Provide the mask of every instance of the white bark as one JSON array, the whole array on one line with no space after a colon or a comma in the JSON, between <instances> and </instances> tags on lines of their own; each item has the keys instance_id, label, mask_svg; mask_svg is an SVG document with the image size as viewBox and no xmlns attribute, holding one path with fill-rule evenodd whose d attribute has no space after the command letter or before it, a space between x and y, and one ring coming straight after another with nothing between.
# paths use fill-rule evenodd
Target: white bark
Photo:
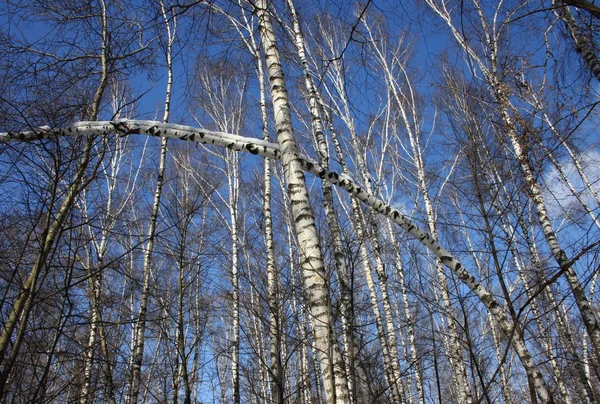
<instances>
[{"instance_id":1,"label":"white bark","mask_svg":"<svg viewBox=\"0 0 600 404\"><path fill-rule=\"evenodd\" d=\"M316 347L318 351L319 363L322 371L327 402L331 403L348 401L348 389L344 370L337 358L340 354L332 327L331 308L328 283L323 264L323 259L313 214L309 200L300 158L297 151L293 133L290 109L281 63L266 2L262 0L257 3L257 12L264 51L270 80L278 142L282 153L281 157L284 168L294 219L294 224L302 258L302 265Z\"/></svg>"},{"instance_id":2,"label":"white bark","mask_svg":"<svg viewBox=\"0 0 600 404\"><path fill-rule=\"evenodd\" d=\"M305 84L309 97L309 105L313 136L315 140L319 164L324 167L329 167L329 149L323 131L323 125L316 86L315 86L305 53L303 36L297 14L292 0L286 0L293 18L293 30L297 50L305 80ZM323 201L327 222L329 226L334 254L335 265L338 278L340 284L341 302L343 306L343 319L346 328L352 320L347 317L351 311L352 293L348 284L348 271L346 267L340 227L334 204L331 184L322 181ZM336 367L340 368L344 367L347 376L349 400L350 404L356 401L356 395L354 384L355 377L354 370L354 348L349 343L349 339L345 337L345 344L347 360L343 363L341 355L335 357ZM347 330L344 335L349 335Z\"/></svg>"},{"instance_id":3,"label":"white bark","mask_svg":"<svg viewBox=\"0 0 600 404\"><path fill-rule=\"evenodd\" d=\"M589 40L582 32L571 12L569 7L560 0L553 0L553 11L558 18L562 19L569 33L572 37L575 45L576 52L579 53L595 78L600 81L600 61L597 57Z\"/></svg>"},{"instance_id":4,"label":"white bark","mask_svg":"<svg viewBox=\"0 0 600 404\"><path fill-rule=\"evenodd\" d=\"M228 205L230 218L231 244L231 271L232 293L232 361L232 371L233 403L239 404L241 399L240 392L240 317L239 290L239 255L238 232L238 217L237 213L238 209L239 171L239 163L238 156L232 153L227 153L226 160L228 177L229 199Z\"/></svg>"},{"instance_id":5,"label":"white bark","mask_svg":"<svg viewBox=\"0 0 600 404\"><path fill-rule=\"evenodd\" d=\"M137 403L140 388L141 372L145 341L146 323L147 310L150 291L150 275L156 235L156 230L162 192L167 152L168 138L164 137L161 140L161 146L157 179L152 208L148 225L147 242L144 250L142 287L139 310L135 324L135 336L132 342L131 363L129 389L127 396L127 404L133 404ZM173 81L172 54L172 46L174 39L174 34L168 21L163 3L161 2L162 9L167 31L167 48L166 57L168 74L165 98L163 122L167 124L170 114L170 106Z\"/></svg>"},{"instance_id":6,"label":"white bark","mask_svg":"<svg viewBox=\"0 0 600 404\"><path fill-rule=\"evenodd\" d=\"M265 245L267 252L268 299L270 314L269 322L270 340L270 354L272 381L271 393L274 398L275 403L282 404L285 396L283 367L281 351L281 325L279 297L279 277L275 259L275 251L273 237L271 206L271 163L270 159L264 159L264 186L263 209L265 228ZM264 73L262 67L262 62L259 57L258 62L258 67L260 87L260 94L261 114L263 125L263 140L268 142L269 138L267 124L267 113L265 96Z\"/></svg>"},{"instance_id":7,"label":"white bark","mask_svg":"<svg viewBox=\"0 0 600 404\"><path fill-rule=\"evenodd\" d=\"M400 292L402 296L404 309L404 318L407 324L411 361L411 365L414 369L415 381L417 392L417 401L422 404L425 404L425 399L422 376L421 366L417 350L415 332L414 328L415 321L411 312L411 305L408 296L408 291L406 285L404 269L394 231L392 226L392 222L387 220L390 240L394 247L396 258L396 270L399 278Z\"/></svg>"},{"instance_id":8,"label":"white bark","mask_svg":"<svg viewBox=\"0 0 600 404\"><path fill-rule=\"evenodd\" d=\"M267 300L269 308L269 364L271 379L270 387L271 400L278 404L283 404L285 393L285 382L283 365L281 317L279 285L280 281L275 259L275 247L273 237L273 231L271 205L271 159L264 159L263 179L264 183L263 198L264 231L266 254L267 286ZM269 142L266 96L265 73L259 48L255 41L254 30L247 15L243 12L244 23L243 27L247 32L250 38L246 39L241 35L249 51L256 58L256 73L259 81L260 101L260 106L263 140ZM232 21L240 32L238 21Z\"/></svg>"}]
</instances>

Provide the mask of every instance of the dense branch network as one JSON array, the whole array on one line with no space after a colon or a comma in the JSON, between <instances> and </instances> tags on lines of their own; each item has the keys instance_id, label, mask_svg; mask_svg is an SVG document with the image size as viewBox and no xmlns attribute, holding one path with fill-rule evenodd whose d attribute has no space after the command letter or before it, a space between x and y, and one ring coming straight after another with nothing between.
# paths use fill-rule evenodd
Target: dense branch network
<instances>
[{"instance_id":1,"label":"dense branch network","mask_svg":"<svg viewBox=\"0 0 600 404\"><path fill-rule=\"evenodd\" d=\"M235 151L242 151L268 158L281 159L279 145L259 139L240 136L222 132L216 132L190 126L171 124L154 121L121 119L112 121L82 121L65 128L40 127L29 131L0 133L0 142L14 140L29 141L67 136L95 135L102 136L116 133L121 136L137 134L170 138L225 147ZM512 325L491 293L446 249L434 238L416 225L399 211L356 184L349 176L332 171L305 156L301 156L303 170L308 172L343 189L379 213L390 219L413 236L436 256L466 284L502 325L503 330L509 335L513 333Z\"/></svg>"}]
</instances>

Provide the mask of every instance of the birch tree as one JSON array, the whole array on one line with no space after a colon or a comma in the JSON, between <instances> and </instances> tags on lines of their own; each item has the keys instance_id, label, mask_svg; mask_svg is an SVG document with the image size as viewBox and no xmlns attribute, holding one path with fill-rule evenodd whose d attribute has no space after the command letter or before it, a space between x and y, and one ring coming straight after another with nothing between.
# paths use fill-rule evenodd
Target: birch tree
<instances>
[{"instance_id":1,"label":"birch tree","mask_svg":"<svg viewBox=\"0 0 600 404\"><path fill-rule=\"evenodd\" d=\"M323 265L323 260L304 178L294 140L290 110L281 63L266 2L258 2L257 9L262 44L264 49L269 78L271 83L271 94L274 110L278 141L281 148L281 153L294 219L294 223L302 257L303 274L310 307L312 325L315 335L315 341L324 382L327 401L332 403L348 401L348 390L345 372L341 364L339 349L332 325L330 297Z\"/></svg>"},{"instance_id":2,"label":"birch tree","mask_svg":"<svg viewBox=\"0 0 600 404\"><path fill-rule=\"evenodd\" d=\"M161 143L160 156L159 160L156 185L147 233L147 241L144 253L142 287L138 314L135 323L135 331L131 343L131 363L129 387L127 398L128 404L133 404L137 402L140 388L141 371L144 351L147 312L151 286L150 281L152 266L152 258L156 239L156 235L160 205L167 155L168 139L162 138ZM163 122L168 122L170 113L173 82L172 47L175 36L175 20L171 22L163 2L161 0L160 5L161 16L165 24L167 42L165 54L167 66L167 82L164 107Z\"/></svg>"}]
</instances>

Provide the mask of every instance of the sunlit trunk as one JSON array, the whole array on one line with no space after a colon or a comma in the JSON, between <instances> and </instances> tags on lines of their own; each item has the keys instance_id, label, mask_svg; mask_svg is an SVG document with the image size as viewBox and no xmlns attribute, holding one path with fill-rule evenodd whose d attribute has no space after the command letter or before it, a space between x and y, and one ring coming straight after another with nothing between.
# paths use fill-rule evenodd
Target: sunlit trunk
<instances>
[{"instance_id":1,"label":"sunlit trunk","mask_svg":"<svg viewBox=\"0 0 600 404\"><path fill-rule=\"evenodd\" d=\"M290 109L282 68L269 13L265 0L260 0L257 4L257 12L264 51L270 80L278 142L281 149L281 156L294 218L294 225L302 259L303 273L320 368L322 373L327 403L347 402L349 398L347 384L344 369L339 366L341 361L337 359L341 354L331 327L332 322L328 280L325 273L322 255L301 163L296 147L293 133Z\"/></svg>"}]
</instances>

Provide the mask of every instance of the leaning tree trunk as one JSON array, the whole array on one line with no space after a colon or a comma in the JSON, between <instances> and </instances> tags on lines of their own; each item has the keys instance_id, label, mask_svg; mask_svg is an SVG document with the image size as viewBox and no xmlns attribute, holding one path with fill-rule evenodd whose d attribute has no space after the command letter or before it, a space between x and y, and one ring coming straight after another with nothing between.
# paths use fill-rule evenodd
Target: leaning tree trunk
<instances>
[{"instance_id":1,"label":"leaning tree trunk","mask_svg":"<svg viewBox=\"0 0 600 404\"><path fill-rule=\"evenodd\" d=\"M328 169L309 159L296 154L299 171L306 171L341 188L357 200L394 222L430 251L465 284L495 318L505 335L510 338L510 342L529 377L533 380L536 391L544 402L553 402L546 387L545 381L522 337L514 332L514 326L499 302L495 298L457 258L434 238L389 204L379 199L359 186L348 175L341 175ZM0 141L20 140L25 141L71 135L81 135L118 133L122 135L141 134L212 144L238 151L243 151L269 158L282 158L281 145L266 142L255 138L250 138L180 125L171 124L167 125L153 121L140 121L118 120L110 122L81 122L71 127L50 129L44 128L32 131L0 133ZM309 264L321 261L314 256L316 248L311 248L312 256L307 257L303 255L303 270L308 267L309 271L304 271L306 285L312 285L317 292L323 291L324 277L315 277L315 268L321 268L317 273L322 275L322 268ZM316 234L307 232L311 227L298 229L303 231L303 244L299 244L302 253L306 255L306 246L311 244L305 241L306 234ZM311 308L311 314L326 312L318 317L325 317L330 309L318 305ZM298 186L291 185L295 198L290 201L297 200ZM323 322L313 318L313 325L324 327ZM306 217L301 215L295 222L305 223ZM300 210L301 214L305 212L307 203ZM310 299L315 299L315 292L309 294ZM328 352L319 352L322 356ZM325 361L329 358L320 357ZM320 339L319 344L325 343Z\"/></svg>"}]
</instances>

